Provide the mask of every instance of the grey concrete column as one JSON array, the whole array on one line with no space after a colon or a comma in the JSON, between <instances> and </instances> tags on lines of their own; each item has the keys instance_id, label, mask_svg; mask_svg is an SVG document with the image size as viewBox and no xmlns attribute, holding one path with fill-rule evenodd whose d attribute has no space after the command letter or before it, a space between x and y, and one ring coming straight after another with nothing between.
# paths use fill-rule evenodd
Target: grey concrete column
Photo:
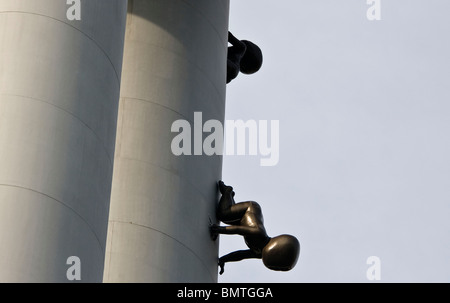
<instances>
[{"instance_id":1,"label":"grey concrete column","mask_svg":"<svg viewBox=\"0 0 450 303\"><path fill-rule=\"evenodd\" d=\"M69 21L66 16L69 6L63 0L0 0L0 282L65 282L67 270L78 263L65 264L70 256L77 256L80 261L80 276L82 282L102 282L113 163L126 14L126 2L122 0L95 0L81 1L81 21Z\"/></svg>"},{"instance_id":2,"label":"grey concrete column","mask_svg":"<svg viewBox=\"0 0 450 303\"><path fill-rule=\"evenodd\" d=\"M202 112L203 123L210 119L224 120L227 40L229 0L135 0L129 2L115 160L104 282L217 282L217 263L218 243L210 240L208 228L209 217L215 221L215 209L218 195L216 183L221 177L222 157L217 155L175 156L171 151L171 143L176 134L171 132L171 124L178 119L188 120L194 128L194 112Z\"/></svg>"}]
</instances>

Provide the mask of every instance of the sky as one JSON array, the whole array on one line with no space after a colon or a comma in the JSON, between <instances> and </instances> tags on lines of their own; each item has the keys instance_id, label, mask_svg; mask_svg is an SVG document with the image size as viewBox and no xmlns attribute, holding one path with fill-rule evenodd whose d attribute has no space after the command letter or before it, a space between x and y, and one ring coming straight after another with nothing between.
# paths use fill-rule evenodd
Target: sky
<instances>
[{"instance_id":1,"label":"sky","mask_svg":"<svg viewBox=\"0 0 450 303\"><path fill-rule=\"evenodd\" d=\"M279 121L279 162L273 166L260 166L261 155L225 155L223 162L223 181L234 187L236 201L256 200L262 207L268 235L291 234L297 237L302 245L297 267L287 273L268 270L260 260L246 260L236 263L228 263L218 282L272 282L276 283L305 282L450 282L450 135L450 18L450 2L441 0L380 0L380 20L368 21L367 12L372 6L364 0L244 0L231 0L230 31L238 38L252 41L261 47L264 55L264 66L254 75L240 75L227 86L226 120ZM234 235L220 235L220 255L246 248L242 237ZM376 257L377 263L366 263L371 256Z\"/></svg>"}]
</instances>

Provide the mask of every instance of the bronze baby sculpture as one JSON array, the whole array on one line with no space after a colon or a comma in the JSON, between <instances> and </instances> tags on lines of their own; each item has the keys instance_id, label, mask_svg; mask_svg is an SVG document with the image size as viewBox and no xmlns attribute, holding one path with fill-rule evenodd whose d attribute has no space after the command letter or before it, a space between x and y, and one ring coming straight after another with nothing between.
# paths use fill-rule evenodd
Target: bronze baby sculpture
<instances>
[{"instance_id":1,"label":"bronze baby sculpture","mask_svg":"<svg viewBox=\"0 0 450 303\"><path fill-rule=\"evenodd\" d=\"M263 217L260 205L253 201L235 203L234 198L235 194L232 187L225 185L222 181L218 181L219 189L222 195L217 210L217 218L230 226L221 226L214 224L209 228L214 239L220 234L237 234L242 235L249 249L236 251L226 255L220 258L218 264L220 267L220 274L224 273L224 264L250 258L255 258L262 259L265 266L272 270L283 271L291 270L295 266L297 262L300 250L300 246L299 242L294 236L288 235L280 235L272 238L267 235L263 222Z\"/></svg>"},{"instance_id":2,"label":"bronze baby sculpture","mask_svg":"<svg viewBox=\"0 0 450 303\"><path fill-rule=\"evenodd\" d=\"M228 34L228 41L232 46L228 47L227 60L227 83L229 83L238 76L239 72L246 74L252 74L257 72L261 68L263 61L263 56L260 48L255 44L249 41L245 40L240 40L233 36L233 35L230 31Z\"/></svg>"}]
</instances>

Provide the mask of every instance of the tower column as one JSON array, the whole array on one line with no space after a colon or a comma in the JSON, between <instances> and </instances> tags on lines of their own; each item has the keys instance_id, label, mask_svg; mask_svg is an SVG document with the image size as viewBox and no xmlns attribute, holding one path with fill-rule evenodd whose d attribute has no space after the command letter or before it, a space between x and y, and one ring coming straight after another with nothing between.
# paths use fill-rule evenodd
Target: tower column
<instances>
[{"instance_id":1,"label":"tower column","mask_svg":"<svg viewBox=\"0 0 450 303\"><path fill-rule=\"evenodd\" d=\"M172 139L178 134L171 132L172 123L178 120L187 120L192 128L192 153L194 154L194 132L201 132L202 124L194 123L194 116L202 117L202 122L213 119L223 122L225 109L227 40L229 0L129 0L117 135L104 279L105 282L216 282L218 243L211 241L208 228L209 219L215 222L215 209L218 195L216 182L221 178L222 157L217 155L173 155L171 148ZM196 140L202 139L202 133Z\"/></svg>"},{"instance_id":2,"label":"tower column","mask_svg":"<svg viewBox=\"0 0 450 303\"><path fill-rule=\"evenodd\" d=\"M103 273L115 140L126 15L126 0L95 0L81 1L81 21L69 21L66 14L70 6L60 0L1 0L0 5L0 276L0 282L61 282L68 281L66 274L72 263L67 262L71 256L78 256L81 282L101 282Z\"/></svg>"}]
</instances>

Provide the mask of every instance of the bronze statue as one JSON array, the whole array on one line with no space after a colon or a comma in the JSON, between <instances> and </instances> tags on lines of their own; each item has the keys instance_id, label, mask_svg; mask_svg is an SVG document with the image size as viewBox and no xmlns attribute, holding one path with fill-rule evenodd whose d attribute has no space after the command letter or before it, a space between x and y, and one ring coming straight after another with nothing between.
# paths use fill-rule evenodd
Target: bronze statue
<instances>
[{"instance_id":1,"label":"bronze statue","mask_svg":"<svg viewBox=\"0 0 450 303\"><path fill-rule=\"evenodd\" d=\"M211 234L214 240L220 234L237 234L242 235L249 249L245 250L236 251L219 258L220 274L224 273L224 266L226 262L233 262L251 258L255 258L262 259L264 265L270 269L280 271L287 271L293 268L297 262L300 250L300 246L299 242L294 236L288 235L282 235L272 238L267 235L263 222L263 217L260 205L254 201L250 201L237 203L234 200L235 193L232 187L225 185L222 181L218 181L219 189L222 195L217 210L217 218L230 226L220 226L213 223L210 227Z\"/></svg>"},{"instance_id":2,"label":"bronze statue","mask_svg":"<svg viewBox=\"0 0 450 303\"><path fill-rule=\"evenodd\" d=\"M263 62L263 58L261 50L258 46L251 42L246 40L240 40L233 36L232 33L228 32L228 41L232 46L228 47L227 62L227 83L229 83L238 76L239 72L246 74L252 74L258 71L261 67Z\"/></svg>"}]
</instances>

